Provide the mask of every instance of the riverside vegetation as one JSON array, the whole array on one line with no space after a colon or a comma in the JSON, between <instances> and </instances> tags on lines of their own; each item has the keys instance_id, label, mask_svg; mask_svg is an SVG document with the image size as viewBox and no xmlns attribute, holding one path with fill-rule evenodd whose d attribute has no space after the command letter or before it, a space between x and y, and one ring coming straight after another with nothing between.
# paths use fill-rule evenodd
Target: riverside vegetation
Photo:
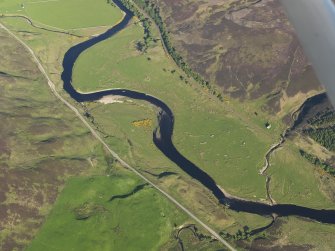
<instances>
[{"instance_id":1,"label":"riverside vegetation","mask_svg":"<svg viewBox=\"0 0 335 251\"><path fill-rule=\"evenodd\" d=\"M92 250L117 249L127 247L134 250L165 248L174 248L177 244L172 234L176 225L183 224L189 219L153 189L147 188L134 196L129 196L126 200L109 203L99 197L111 187L110 193L105 196L131 191L140 181L130 173L120 168L75 116L52 95L44 78L26 50L5 31L1 28L0 33L1 40L0 53L2 59L0 63L0 115L2 122L0 128L0 167L1 171L0 216L1 221L0 250L24 250L29 245L28 250L42 250L54 248L58 250L88 248ZM26 40L37 35L40 30L32 27L19 18L8 21L27 29L18 31ZM190 235L184 235L184 241L188 239L207 249L218 249L217 243L210 243L206 240L198 242ZM58 42L61 47L70 41L66 34L59 36L45 31L47 38ZM146 228L146 217L150 217L153 229ZM145 241L142 237L143 232L152 232ZM94 235L92 229L100 227L99 235ZM133 240L134 249L128 245L130 236ZM83 231L75 238L72 234L79 230ZM41 44L35 43L40 49L47 40L43 40ZM115 229L110 229L111 221L115 221ZM120 219L114 210L114 207L121 213ZM105 240L100 246L94 241ZM61 230L65 227L69 232L65 234ZM118 221L132 217L131 221ZM51 53L47 60L54 60ZM144 245L139 245L138 240L142 240ZM109 239L112 232L115 239ZM47 223L43 224L47 218ZM138 224L138 228L133 227Z\"/></svg>"},{"instance_id":2,"label":"riverside vegetation","mask_svg":"<svg viewBox=\"0 0 335 251\"><path fill-rule=\"evenodd\" d=\"M232 194L259 200L266 200L264 180L256 173L262 164L265 152L275 139L273 135L263 127L263 121L258 124L244 114L239 115L233 107L226 103L223 109L222 104L191 81L187 84L180 78L184 73L175 67L174 63L167 59L163 49L159 44L152 43L144 54L135 45L144 38L144 30L135 19L130 26L115 37L92 48L79 59L74 72L74 85L82 91L94 91L107 88L120 87L139 90L155 95L168 103L175 110L176 122L174 141L183 154L202 167ZM224 229L232 234L243 227L246 221L251 229L267 225L270 219L234 212L218 207L207 192L202 189L197 183L188 179L174 164L167 161L153 145L150 132L133 126L131 122L146 119L155 120L156 112L153 107L142 102L124 99L122 103L116 103L105 105L96 102L84 104L85 108L91 115L108 143L119 152L122 157L134 164L141 170L146 170L156 174L166 170L178 173L156 181L162 186L179 199L183 198L186 205L193 208L202 217L219 229ZM286 163L281 164L274 176L289 182L283 185L284 191L276 200L310 205L316 207L333 206L332 202L328 200L320 190L312 169L307 161L302 173L296 164L302 160L292 154L291 177L284 175L287 171ZM40 56L50 72L61 72L61 55L74 43L80 40L71 41L66 35L59 37L47 32L37 30L18 20L4 19L5 24L13 29L20 28L37 34L19 33ZM315 227L315 223L309 223L290 217L280 231L275 238L284 238L284 228L292 228L285 233L293 233L297 222L311 228ZM327 239L332 231L332 226L319 226L321 238L310 238L309 245L332 245L322 241L322 238ZM97 209L98 215L94 214L88 218L90 222L102 212L102 207L82 201L71 208ZM284 245L299 244L303 243L303 238L296 234L292 234ZM40 241L53 232L52 224L48 224L41 234ZM50 217L50 222L54 222L58 210L63 210L61 201ZM309 188L305 198L300 200L297 196L307 188ZM294 182L307 177L311 181L306 184ZM61 85L59 75L51 74L52 78ZM158 31L152 28L152 35L159 39ZM54 41L52 49L46 46L48 41ZM97 72L90 70L93 64ZM77 33L89 34L86 30ZM181 93L173 92L176 88ZM284 157L278 156L279 161ZM94 196L89 200L95 200ZM292 194L291 198L286 196ZM70 194L70 190L65 194Z\"/></svg>"}]
</instances>

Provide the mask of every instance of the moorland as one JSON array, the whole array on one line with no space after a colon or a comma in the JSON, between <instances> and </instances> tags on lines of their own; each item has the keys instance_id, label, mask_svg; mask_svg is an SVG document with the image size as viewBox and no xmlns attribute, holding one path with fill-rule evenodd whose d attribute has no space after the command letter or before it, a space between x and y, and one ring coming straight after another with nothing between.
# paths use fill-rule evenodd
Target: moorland
<instances>
[{"instance_id":1,"label":"moorland","mask_svg":"<svg viewBox=\"0 0 335 251\"><path fill-rule=\"evenodd\" d=\"M172 234L175 227L191 221L153 189L145 186L131 196L118 200L107 201L117 194L128 194L142 183L110 157L73 115L52 96L43 78L26 51L3 31L3 37L10 41L3 46L2 54L8 59L1 66L2 89L13 93L2 96L2 107L8 106L13 112L3 114L7 118L29 114L29 118L20 123L15 122L1 133L13 139L1 142L5 180L22 172L34 175L45 185L41 175L50 169L38 168L40 159L47 161L61 159L63 169L56 163L51 170L60 172L58 183L51 186L55 193L47 206L35 209L39 217L35 229L26 237L24 229L18 222L26 223L31 221L24 218L13 225L19 229L14 231L10 222L1 238L1 246L10 245L23 248L34 238L29 250L41 250L46 247L63 248L78 247L91 248L89 241L101 243L113 230L113 238L103 244L102 249L128 247L132 250L129 242L138 244L138 248L153 249L179 246ZM167 103L174 113L175 118L174 143L181 153L199 166L231 195L271 204L266 187L266 178L258 173L265 163L265 155L271 145L277 142L287 125L273 116L265 109L258 109L263 103L258 100L253 103L230 98L222 101L183 72L167 54L162 45L157 27L151 26L153 39L144 53L137 45L143 40L145 33L141 20L134 17L127 27L111 38L101 42L83 53L76 62L73 74L73 86L82 92L92 92L105 89L124 88L140 91L155 96ZM165 157L152 143L152 131L156 126L156 108L144 102L120 97L106 97L98 102L75 103L63 90L61 77L63 56L70 47L106 30L103 26L116 24L123 17L117 7L102 1L103 8L111 18L96 14L83 22L73 22L69 15L77 10L76 1L61 1L51 2L61 11L65 7L68 15L58 24L52 16L42 16L41 10L34 12L27 1L23 11L20 2L2 0L0 6L6 10L0 21L31 47L41 61L62 95L76 106L100 134L108 145L124 159L156 184L167 191L215 229L230 233L229 241L236 243L241 248L304 248L321 247L332 250L331 236L334 231L334 226L294 217L279 218L272 227L253 237L234 235L244 227L255 229L268 225L273 218L235 212L218 204L212 194ZM301 155L296 144L289 142L271 157L271 167L268 172L271 176L270 193L276 203L289 203L321 209L334 209L334 199L328 192L335 182L331 178L326 186L322 181L328 174L319 172L317 167ZM199 240L187 235L185 243L191 245L202 245L204 249L215 248L218 242L210 243L207 238ZM8 206L8 197L17 202L18 187L10 185L1 203L1 207ZM42 27L55 28L55 32L34 27L21 18L11 16L23 13ZM34 2L35 8L50 8L47 4ZM86 1L84 11L95 5L92 1ZM34 157L30 163L17 163L21 160L27 160L29 155ZM311 231L302 234L299 229L302 225ZM21 215L30 210L23 202ZM45 117L42 124L32 114ZM13 207L13 215L20 215L19 209ZM29 129L37 131L34 138L27 127L32 124ZM268 121L273 126L268 130L264 125ZM95 234L91 234L90 228L100 229ZM147 235L157 228L161 230L153 235ZM69 34L59 34L58 30L66 30ZM50 236L56 236L53 243L49 242ZM79 231L80 235L72 236L72 232ZM19 127L17 134L13 133L15 126ZM61 233L60 229L67 229L68 233ZM149 218L154 220L149 224L145 224ZM39 130L40 123L46 127ZM78 162L78 168L71 161ZM11 215L4 216L13 219Z\"/></svg>"}]
</instances>

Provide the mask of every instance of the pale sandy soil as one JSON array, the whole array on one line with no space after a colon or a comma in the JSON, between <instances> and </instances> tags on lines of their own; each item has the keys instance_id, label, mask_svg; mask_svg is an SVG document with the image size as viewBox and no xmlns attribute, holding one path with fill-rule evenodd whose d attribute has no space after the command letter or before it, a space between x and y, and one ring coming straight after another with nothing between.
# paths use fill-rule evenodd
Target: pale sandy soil
<instances>
[{"instance_id":1,"label":"pale sandy soil","mask_svg":"<svg viewBox=\"0 0 335 251\"><path fill-rule=\"evenodd\" d=\"M105 96L98 101L101 103L106 104L119 103L123 103L124 101L123 102L124 97L120 96L112 95L108 95L110 96Z\"/></svg>"}]
</instances>

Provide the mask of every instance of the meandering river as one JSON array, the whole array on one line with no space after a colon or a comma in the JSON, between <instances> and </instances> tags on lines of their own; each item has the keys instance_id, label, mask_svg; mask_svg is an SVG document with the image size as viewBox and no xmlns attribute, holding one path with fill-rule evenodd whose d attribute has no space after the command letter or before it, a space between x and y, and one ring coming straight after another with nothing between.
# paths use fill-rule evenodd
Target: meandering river
<instances>
[{"instance_id":1,"label":"meandering river","mask_svg":"<svg viewBox=\"0 0 335 251\"><path fill-rule=\"evenodd\" d=\"M289 204L284 204L268 205L268 204L232 198L228 198L218 186L212 177L211 177L199 167L190 161L177 150L173 143L172 139L174 127L174 116L172 111L162 100L144 93L123 89L114 89L94 92L94 93L85 94L77 92L72 85L72 77L74 65L79 56L85 51L98 43L111 37L126 27L133 16L133 14L122 5L118 0L113 1L125 14L123 20L118 24L104 33L100 35L78 44L69 49L66 53L63 60L63 68L62 79L64 83L64 90L68 92L71 97L78 102L96 101L107 95L112 95L123 96L128 98L146 101L157 107L160 111L158 115L158 126L153 132L153 141L158 149L168 158L194 179L198 180L203 185L213 193L220 203L227 205L233 210L266 216L270 216L274 215L281 216L288 216L293 215L307 218L321 222L335 224L335 210L320 210Z\"/></svg>"}]
</instances>

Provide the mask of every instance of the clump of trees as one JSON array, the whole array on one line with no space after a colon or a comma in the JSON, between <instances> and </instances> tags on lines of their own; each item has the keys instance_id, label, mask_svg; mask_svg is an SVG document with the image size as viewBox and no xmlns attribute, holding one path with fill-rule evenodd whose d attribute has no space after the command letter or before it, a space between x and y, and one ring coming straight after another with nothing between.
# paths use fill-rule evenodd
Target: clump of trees
<instances>
[{"instance_id":1,"label":"clump of trees","mask_svg":"<svg viewBox=\"0 0 335 251\"><path fill-rule=\"evenodd\" d=\"M152 25L150 19L144 16L131 1L127 0L120 0L121 3L136 16L137 16L142 24L144 31L143 41L140 41L136 43L136 48L143 52L146 52L151 42L156 42L156 40L155 40L152 32L151 25Z\"/></svg>"},{"instance_id":2,"label":"clump of trees","mask_svg":"<svg viewBox=\"0 0 335 251\"><path fill-rule=\"evenodd\" d=\"M326 148L331 151L335 151L335 113L334 109L327 107L327 108L323 110L318 112L312 117L307 120L308 126L308 127L303 130L304 134L310 137L320 144Z\"/></svg>"},{"instance_id":3,"label":"clump of trees","mask_svg":"<svg viewBox=\"0 0 335 251\"><path fill-rule=\"evenodd\" d=\"M220 231L219 233L222 237L226 239L241 240L246 240L250 238L251 236L251 232L249 227L248 226L244 226L242 230L239 229L235 234L231 234L224 230Z\"/></svg>"},{"instance_id":4,"label":"clump of trees","mask_svg":"<svg viewBox=\"0 0 335 251\"><path fill-rule=\"evenodd\" d=\"M335 126L330 126L332 127L320 128L313 128L305 129L303 132L312 138L317 142L326 148L331 151L334 151L335 149Z\"/></svg>"},{"instance_id":5,"label":"clump of trees","mask_svg":"<svg viewBox=\"0 0 335 251\"><path fill-rule=\"evenodd\" d=\"M327 108L325 111L319 112L312 118L307 121L310 125L315 126L317 127L326 125L333 124L335 123L335 111L331 109Z\"/></svg>"},{"instance_id":6,"label":"clump of trees","mask_svg":"<svg viewBox=\"0 0 335 251\"><path fill-rule=\"evenodd\" d=\"M335 177L335 168L334 168L330 165L328 163L324 162L317 157L304 151L300 149L299 151L301 155L302 156L308 160L312 164L322 168L324 171L330 174Z\"/></svg>"}]
</instances>

